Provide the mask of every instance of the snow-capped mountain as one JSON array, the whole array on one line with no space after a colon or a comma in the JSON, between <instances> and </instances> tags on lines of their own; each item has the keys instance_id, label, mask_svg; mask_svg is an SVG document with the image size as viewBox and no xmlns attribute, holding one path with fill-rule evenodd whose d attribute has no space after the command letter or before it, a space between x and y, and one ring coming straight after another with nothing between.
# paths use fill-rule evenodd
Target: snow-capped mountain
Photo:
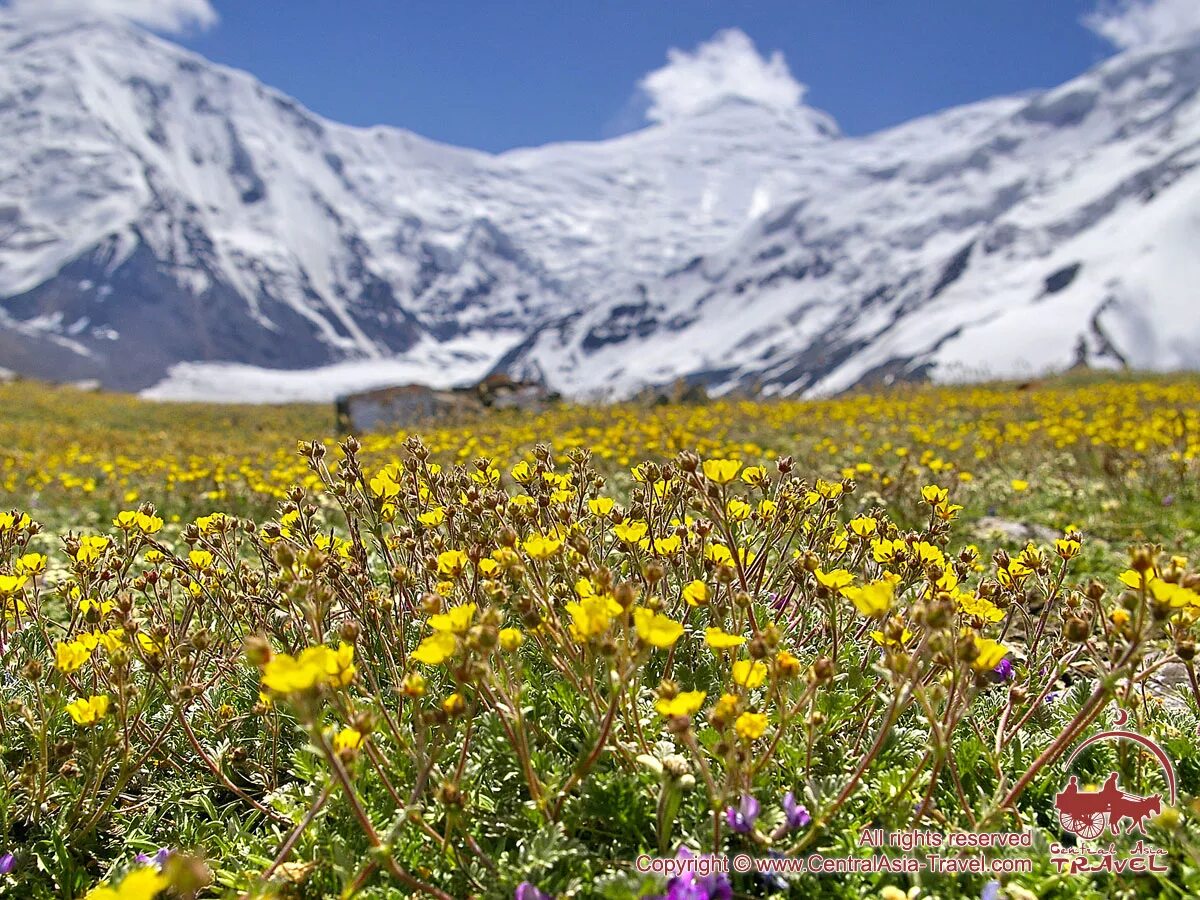
<instances>
[{"instance_id":1,"label":"snow-capped mountain","mask_svg":"<svg viewBox=\"0 0 1200 900\"><path fill-rule=\"evenodd\" d=\"M607 385L619 393L681 374L722 387L751 386L771 392L831 392L874 379L1028 374L1077 364L1165 369L1200 366L1200 41L1165 50L1124 54L1056 90L1021 98L1001 99L945 112L869 138L835 141L805 161L805 182L787 202L767 212L728 245L668 273L641 296L627 295L548 325L511 355L507 364L574 392Z\"/></svg>"},{"instance_id":2,"label":"snow-capped mountain","mask_svg":"<svg viewBox=\"0 0 1200 900\"><path fill-rule=\"evenodd\" d=\"M1128 51L1056 90L958 108L865 138L843 138L831 117L800 104L786 109L733 96L620 138L491 154L445 146L401 130L352 128L327 121L246 74L221 67L132 26L97 22L33 25L0 12L0 366L59 379L90 378L157 396L326 397L342 389L407 379L449 384L500 367L575 395L619 395L683 376L723 389L752 386L780 392L837 390L874 378L1021 373L1071 365L1200 366L1200 322L1192 286L1200 283L1200 40L1153 51Z\"/></svg>"}]
</instances>

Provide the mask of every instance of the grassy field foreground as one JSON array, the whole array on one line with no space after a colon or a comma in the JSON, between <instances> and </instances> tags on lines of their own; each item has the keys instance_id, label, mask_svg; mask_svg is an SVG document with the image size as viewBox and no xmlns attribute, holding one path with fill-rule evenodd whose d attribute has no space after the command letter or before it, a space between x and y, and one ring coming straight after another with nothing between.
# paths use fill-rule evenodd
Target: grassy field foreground
<instances>
[{"instance_id":1,"label":"grassy field foreground","mask_svg":"<svg viewBox=\"0 0 1200 900\"><path fill-rule=\"evenodd\" d=\"M0 795L0 896L148 900L154 896L717 897L747 896L1028 897L1193 896L1200 890L1198 698L1192 655L1200 610L1200 381L1162 378L902 390L825 400L592 409L566 406L535 416L506 413L449 427L338 441L328 407L249 408L159 404L22 383L0 387L0 571L3 767ZM1089 787L1115 770L1127 792L1166 792L1163 768L1130 741L1095 742L1067 765L1073 747L1123 718L1173 760L1178 795L1147 819L1145 833L1102 840L1125 859L1139 838L1159 851L1159 874L1062 873L1053 845L1082 843L1063 829L1053 802L1070 774ZM1028 848L936 850L938 860L1028 858L1028 872L958 871L927 861L921 871L813 874L811 858L878 856L860 840L865 830L1022 834ZM682 853L806 860L808 871L674 876L637 871L638 857L676 858ZM889 860L926 860L926 851L889 850Z\"/></svg>"}]
</instances>

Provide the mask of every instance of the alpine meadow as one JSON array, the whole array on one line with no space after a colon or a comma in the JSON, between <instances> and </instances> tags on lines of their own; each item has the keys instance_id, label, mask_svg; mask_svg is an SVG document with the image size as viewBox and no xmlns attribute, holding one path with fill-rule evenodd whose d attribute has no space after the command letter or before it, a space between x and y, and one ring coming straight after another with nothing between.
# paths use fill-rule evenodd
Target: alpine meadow
<instances>
[{"instance_id":1,"label":"alpine meadow","mask_svg":"<svg viewBox=\"0 0 1200 900\"><path fill-rule=\"evenodd\" d=\"M637 896L666 892L662 877L635 871L639 853L855 854L861 828L1029 833L1034 869L1010 879L1010 897L1094 897L1119 883L1124 896L1159 896L1161 882L1196 891L1197 684L1193 661L1200 602L1197 469L1200 385L1196 379L1131 379L868 392L831 400L557 408L533 417L510 412L408 434L308 441L328 431L325 408L170 405L23 383L6 387L0 537L5 672L3 824L28 896L137 897L166 887L250 896ZM1148 822L1164 872L1114 883L1062 876L1045 848L1061 838L1051 802L1068 742L1120 707L1175 758L1179 797ZM901 876L732 875L705 896L793 891L859 896ZM1163 773L1117 743L1097 746L1075 768L1086 781L1116 768L1125 787L1158 788ZM912 880L922 897L978 895L992 876L925 873Z\"/></svg>"}]
</instances>

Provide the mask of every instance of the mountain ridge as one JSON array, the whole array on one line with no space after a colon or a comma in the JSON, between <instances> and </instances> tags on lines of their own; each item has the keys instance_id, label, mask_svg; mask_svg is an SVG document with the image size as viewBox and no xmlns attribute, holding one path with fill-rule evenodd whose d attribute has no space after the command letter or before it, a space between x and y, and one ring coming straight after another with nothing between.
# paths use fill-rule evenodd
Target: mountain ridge
<instances>
[{"instance_id":1,"label":"mountain ridge","mask_svg":"<svg viewBox=\"0 0 1200 900\"><path fill-rule=\"evenodd\" d=\"M1122 53L1058 88L958 107L864 137L842 137L831 117L804 105L786 112L735 99L619 138L486 153L443 145L398 128L339 126L256 80L124 24L34 29L0 13L0 67L11 87L0 100L0 366L35 375L90 379L155 396L293 400L400 379L446 383L478 377L499 365L574 396L618 396L681 377L721 390L824 393L876 378L954 377L955 367L977 362L996 374L1073 364L1179 367L1200 365L1200 333L1164 325L1189 305L1190 240L1200 234L1189 200L1200 195L1200 46ZM1052 324L1054 334L1030 334L1030 321ZM1133 233L1152 242L1130 251Z\"/></svg>"}]
</instances>

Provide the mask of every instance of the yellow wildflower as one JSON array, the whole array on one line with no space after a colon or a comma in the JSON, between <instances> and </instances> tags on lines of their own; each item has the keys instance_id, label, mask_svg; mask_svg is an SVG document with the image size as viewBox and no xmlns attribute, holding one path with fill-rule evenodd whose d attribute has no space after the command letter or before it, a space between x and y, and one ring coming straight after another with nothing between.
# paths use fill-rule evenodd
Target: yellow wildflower
<instances>
[{"instance_id":1,"label":"yellow wildflower","mask_svg":"<svg viewBox=\"0 0 1200 900\"><path fill-rule=\"evenodd\" d=\"M955 601L964 613L995 623L1001 621L1004 617L1004 612L987 599L968 592L954 594Z\"/></svg>"},{"instance_id":2,"label":"yellow wildflower","mask_svg":"<svg viewBox=\"0 0 1200 900\"><path fill-rule=\"evenodd\" d=\"M752 512L752 506L739 498L731 498L726 505L726 511L730 520L737 522L744 521L749 518Z\"/></svg>"},{"instance_id":3,"label":"yellow wildflower","mask_svg":"<svg viewBox=\"0 0 1200 900\"><path fill-rule=\"evenodd\" d=\"M735 460L727 459L708 459L703 462L702 467L705 477L714 482L722 485L727 484L735 478L741 468L741 463Z\"/></svg>"},{"instance_id":4,"label":"yellow wildflower","mask_svg":"<svg viewBox=\"0 0 1200 900\"><path fill-rule=\"evenodd\" d=\"M0 575L0 596L8 596L14 594L22 589L27 580L27 576L23 574L18 575Z\"/></svg>"},{"instance_id":5,"label":"yellow wildflower","mask_svg":"<svg viewBox=\"0 0 1200 900\"><path fill-rule=\"evenodd\" d=\"M1135 590L1140 590L1146 585L1157 578L1153 570L1148 570L1143 573L1133 569L1129 569L1119 574L1118 579L1125 585Z\"/></svg>"},{"instance_id":6,"label":"yellow wildflower","mask_svg":"<svg viewBox=\"0 0 1200 900\"><path fill-rule=\"evenodd\" d=\"M84 536L79 539L79 546L75 553L76 561L83 564L90 564L97 561L110 544L109 538L102 536Z\"/></svg>"},{"instance_id":7,"label":"yellow wildflower","mask_svg":"<svg viewBox=\"0 0 1200 900\"><path fill-rule=\"evenodd\" d=\"M457 641L453 633L449 631L438 631L423 640L410 656L415 661L429 665L439 665L454 654L457 648Z\"/></svg>"},{"instance_id":8,"label":"yellow wildflower","mask_svg":"<svg viewBox=\"0 0 1200 900\"><path fill-rule=\"evenodd\" d=\"M581 642L604 634L610 626L614 617L622 612L621 606L608 596L591 595L582 598L579 602L568 602L565 607L572 619L572 635L576 640Z\"/></svg>"},{"instance_id":9,"label":"yellow wildflower","mask_svg":"<svg viewBox=\"0 0 1200 900\"><path fill-rule=\"evenodd\" d=\"M850 600L862 615L874 618L885 616L890 610L894 599L895 587L894 583L886 580L881 580L862 587L847 587L842 589L841 593Z\"/></svg>"},{"instance_id":10,"label":"yellow wildflower","mask_svg":"<svg viewBox=\"0 0 1200 900\"><path fill-rule=\"evenodd\" d=\"M562 541L557 538L535 533L527 537L523 544L524 551L532 558L536 560L545 560L557 553L562 545Z\"/></svg>"},{"instance_id":11,"label":"yellow wildflower","mask_svg":"<svg viewBox=\"0 0 1200 900\"><path fill-rule=\"evenodd\" d=\"M427 528L434 528L442 524L445 518L445 511L443 507L437 506L418 515L417 519L420 524Z\"/></svg>"},{"instance_id":12,"label":"yellow wildflower","mask_svg":"<svg viewBox=\"0 0 1200 900\"><path fill-rule=\"evenodd\" d=\"M212 566L214 559L213 555L210 551L202 549L193 549L188 554L188 560L196 569L205 569Z\"/></svg>"},{"instance_id":13,"label":"yellow wildflower","mask_svg":"<svg viewBox=\"0 0 1200 900\"><path fill-rule=\"evenodd\" d=\"M714 627L708 627L705 632L705 643L710 647L716 650L724 650L739 646L745 643L746 638L744 636L728 634L720 628Z\"/></svg>"},{"instance_id":14,"label":"yellow wildflower","mask_svg":"<svg viewBox=\"0 0 1200 900\"><path fill-rule=\"evenodd\" d=\"M524 635L518 628L502 628L499 633L499 642L502 649L507 652L512 652L518 649L523 643L525 639Z\"/></svg>"},{"instance_id":15,"label":"yellow wildflower","mask_svg":"<svg viewBox=\"0 0 1200 900\"><path fill-rule=\"evenodd\" d=\"M69 642L57 642L55 649L55 667L65 673L71 673L81 668L90 658L91 650L78 640Z\"/></svg>"},{"instance_id":16,"label":"yellow wildflower","mask_svg":"<svg viewBox=\"0 0 1200 900\"><path fill-rule=\"evenodd\" d=\"M132 530L136 525L136 518L138 514L136 510L120 511L113 520L113 525L122 530Z\"/></svg>"},{"instance_id":17,"label":"yellow wildflower","mask_svg":"<svg viewBox=\"0 0 1200 900\"><path fill-rule=\"evenodd\" d=\"M613 531L617 538L626 543L631 544L636 544L646 535L648 525L644 522L639 521L631 522L627 521L614 526Z\"/></svg>"},{"instance_id":18,"label":"yellow wildflower","mask_svg":"<svg viewBox=\"0 0 1200 900\"><path fill-rule=\"evenodd\" d=\"M125 632L120 628L115 628L100 632L96 632L96 637L100 646L102 646L107 652L111 653L125 645Z\"/></svg>"},{"instance_id":19,"label":"yellow wildflower","mask_svg":"<svg viewBox=\"0 0 1200 900\"><path fill-rule=\"evenodd\" d=\"M426 691L426 679L419 673L414 671L408 673L404 678L401 685L401 692L406 696L412 698L417 698L423 696Z\"/></svg>"},{"instance_id":20,"label":"yellow wildflower","mask_svg":"<svg viewBox=\"0 0 1200 900\"><path fill-rule=\"evenodd\" d=\"M437 558L437 565L439 574L451 578L459 578L469 560L465 552L455 549L450 549L439 554Z\"/></svg>"},{"instance_id":21,"label":"yellow wildflower","mask_svg":"<svg viewBox=\"0 0 1200 900\"><path fill-rule=\"evenodd\" d=\"M653 543L653 549L655 554L659 556L670 556L679 550L681 544L681 540L678 535L673 534L663 538L656 538Z\"/></svg>"},{"instance_id":22,"label":"yellow wildflower","mask_svg":"<svg viewBox=\"0 0 1200 900\"><path fill-rule=\"evenodd\" d=\"M706 696L706 691L686 691L676 694L672 699L659 699L655 705L656 710L664 717L689 717L695 714L701 706Z\"/></svg>"},{"instance_id":23,"label":"yellow wildflower","mask_svg":"<svg viewBox=\"0 0 1200 900\"><path fill-rule=\"evenodd\" d=\"M333 747L335 752L342 754L359 749L363 740L363 734L352 727L346 727L339 731L334 738L333 743Z\"/></svg>"},{"instance_id":24,"label":"yellow wildflower","mask_svg":"<svg viewBox=\"0 0 1200 900\"><path fill-rule=\"evenodd\" d=\"M693 607L706 605L709 600L709 593L706 583L700 580L694 580L685 586L682 592L682 596L689 606Z\"/></svg>"},{"instance_id":25,"label":"yellow wildflower","mask_svg":"<svg viewBox=\"0 0 1200 900\"><path fill-rule=\"evenodd\" d=\"M744 712L737 719L735 723L735 729L740 738L748 742L755 740L762 736L767 726L767 717L762 713Z\"/></svg>"},{"instance_id":26,"label":"yellow wildflower","mask_svg":"<svg viewBox=\"0 0 1200 900\"><path fill-rule=\"evenodd\" d=\"M923 501L931 506L936 506L947 501L948 495L948 489L939 486L935 484L931 484L922 488L921 495Z\"/></svg>"},{"instance_id":27,"label":"yellow wildflower","mask_svg":"<svg viewBox=\"0 0 1200 900\"><path fill-rule=\"evenodd\" d=\"M42 574L46 571L47 563L47 557L40 553L33 552L24 554L16 560L16 570L18 575L34 576ZM0 593L4 593L3 587L0 587Z\"/></svg>"},{"instance_id":28,"label":"yellow wildflower","mask_svg":"<svg viewBox=\"0 0 1200 900\"><path fill-rule=\"evenodd\" d=\"M1081 549L1081 543L1077 540L1065 538L1055 539L1054 546L1056 551L1061 558L1068 561L1078 555Z\"/></svg>"},{"instance_id":29,"label":"yellow wildflower","mask_svg":"<svg viewBox=\"0 0 1200 900\"><path fill-rule=\"evenodd\" d=\"M472 623L477 607L474 603L449 608L445 613L437 614L430 617L428 621L429 627L438 632L449 632L460 635L466 633Z\"/></svg>"},{"instance_id":30,"label":"yellow wildflower","mask_svg":"<svg viewBox=\"0 0 1200 900\"><path fill-rule=\"evenodd\" d=\"M215 512L208 515L198 517L195 521L195 523L201 534L209 534L221 528L224 524L226 520L226 515L221 512Z\"/></svg>"},{"instance_id":31,"label":"yellow wildflower","mask_svg":"<svg viewBox=\"0 0 1200 900\"><path fill-rule=\"evenodd\" d=\"M766 664L760 660L740 660L734 663L732 670L733 681L737 684L751 690L760 686L766 678L768 671Z\"/></svg>"},{"instance_id":32,"label":"yellow wildflower","mask_svg":"<svg viewBox=\"0 0 1200 900\"><path fill-rule=\"evenodd\" d=\"M860 516L850 520L847 526L851 532L860 537L864 538L874 534L877 530L878 524L875 518L867 516Z\"/></svg>"},{"instance_id":33,"label":"yellow wildflower","mask_svg":"<svg viewBox=\"0 0 1200 900\"><path fill-rule=\"evenodd\" d=\"M588 501L588 508L593 515L600 516L607 516L612 510L614 506L614 502L612 498L604 497L598 497Z\"/></svg>"},{"instance_id":34,"label":"yellow wildflower","mask_svg":"<svg viewBox=\"0 0 1200 900\"><path fill-rule=\"evenodd\" d=\"M872 554L875 561L882 564L893 564L903 558L908 546L901 540L882 539L872 542Z\"/></svg>"},{"instance_id":35,"label":"yellow wildflower","mask_svg":"<svg viewBox=\"0 0 1200 900\"><path fill-rule=\"evenodd\" d=\"M907 627L903 627L899 638L887 637L884 632L880 630L871 631L869 635L876 643L882 646L894 647L907 644L913 638L913 633Z\"/></svg>"},{"instance_id":36,"label":"yellow wildflower","mask_svg":"<svg viewBox=\"0 0 1200 900\"><path fill-rule=\"evenodd\" d=\"M1007 647L994 640L974 635L974 643L978 654L972 664L976 671L983 672L993 670L1009 652Z\"/></svg>"},{"instance_id":37,"label":"yellow wildflower","mask_svg":"<svg viewBox=\"0 0 1200 900\"><path fill-rule=\"evenodd\" d=\"M155 655L161 652L161 646L149 635L144 632L139 631L136 635L138 643L146 654L151 655Z\"/></svg>"},{"instance_id":38,"label":"yellow wildflower","mask_svg":"<svg viewBox=\"0 0 1200 900\"><path fill-rule=\"evenodd\" d=\"M105 695L93 695L86 699L80 698L66 705L66 711L74 722L81 726L92 726L98 724L107 714L109 706L109 698Z\"/></svg>"},{"instance_id":39,"label":"yellow wildflower","mask_svg":"<svg viewBox=\"0 0 1200 900\"><path fill-rule=\"evenodd\" d=\"M660 613L645 608L636 608L634 612L634 621L639 636L648 643L659 648L670 648L684 633L682 624Z\"/></svg>"},{"instance_id":40,"label":"yellow wildflower","mask_svg":"<svg viewBox=\"0 0 1200 900\"><path fill-rule=\"evenodd\" d=\"M134 870L125 875L116 887L101 886L90 890L83 900L152 900L169 886L169 880L154 866L146 866Z\"/></svg>"},{"instance_id":41,"label":"yellow wildflower","mask_svg":"<svg viewBox=\"0 0 1200 900\"><path fill-rule=\"evenodd\" d=\"M371 491L375 496L386 499L392 498L398 495L400 491L400 485L392 478L391 474L386 469L369 480L369 486Z\"/></svg>"},{"instance_id":42,"label":"yellow wildflower","mask_svg":"<svg viewBox=\"0 0 1200 900\"><path fill-rule=\"evenodd\" d=\"M841 591L853 583L854 577L850 572L844 569L836 569L829 572L825 572L819 568L814 571L814 575L819 584L831 591Z\"/></svg>"},{"instance_id":43,"label":"yellow wildflower","mask_svg":"<svg viewBox=\"0 0 1200 900\"><path fill-rule=\"evenodd\" d=\"M741 476L741 480L747 484L752 485L761 485L766 483L767 479L766 469L761 466L751 466L742 471Z\"/></svg>"}]
</instances>

